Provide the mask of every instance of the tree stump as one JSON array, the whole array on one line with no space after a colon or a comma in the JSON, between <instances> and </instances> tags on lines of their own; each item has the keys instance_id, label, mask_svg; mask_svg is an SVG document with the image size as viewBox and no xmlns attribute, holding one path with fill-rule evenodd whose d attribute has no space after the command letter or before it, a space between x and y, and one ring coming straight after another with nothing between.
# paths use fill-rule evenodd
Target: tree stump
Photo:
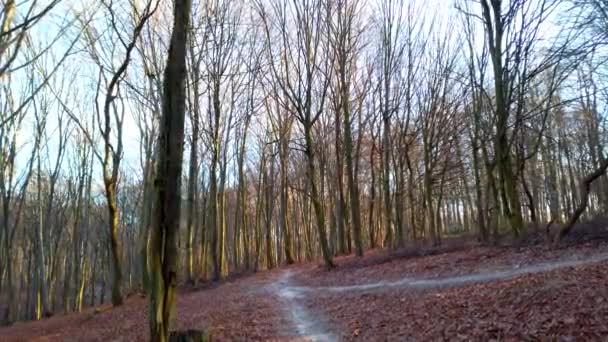
<instances>
[{"instance_id":1,"label":"tree stump","mask_svg":"<svg viewBox=\"0 0 608 342\"><path fill-rule=\"evenodd\" d=\"M206 331L194 330L188 330L184 331L175 331L171 332L169 338L169 342L210 342L212 341L210 333Z\"/></svg>"}]
</instances>

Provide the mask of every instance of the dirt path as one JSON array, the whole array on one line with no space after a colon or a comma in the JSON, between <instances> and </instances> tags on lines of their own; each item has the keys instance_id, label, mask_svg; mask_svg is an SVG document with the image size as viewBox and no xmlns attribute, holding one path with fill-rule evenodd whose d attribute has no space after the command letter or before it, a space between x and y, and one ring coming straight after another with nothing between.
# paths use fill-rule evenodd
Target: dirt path
<instances>
[{"instance_id":1,"label":"dirt path","mask_svg":"<svg viewBox=\"0 0 608 342\"><path fill-rule=\"evenodd\" d=\"M337 341L337 337L326 329L324 324L313 316L303 305L299 304L298 299L301 295L297 287L288 285L293 272L292 270L286 270L271 286L272 290L278 295L284 307L284 309L291 319L292 324L296 331L296 335L299 339L307 341L324 342L332 342Z\"/></svg>"},{"instance_id":2,"label":"dirt path","mask_svg":"<svg viewBox=\"0 0 608 342\"><path fill-rule=\"evenodd\" d=\"M289 313L292 324L296 328L298 336L307 341L331 342L340 340L339 334L332 332L328 326L327 322L318 311L324 311L303 305L316 296L334 293L344 295L350 295L356 293L366 293L375 294L387 293L394 289L415 291L420 290L457 287L470 284L512 279L527 275L549 272L559 269L600 263L608 260L608 253L593 256L565 259L539 263L518 267L511 267L506 269L490 270L463 275L429 278L406 277L395 281L383 281L365 284L334 286L300 286L292 285L290 278L296 273L292 270L285 270L272 285L276 294L280 299L285 311Z\"/></svg>"},{"instance_id":3,"label":"dirt path","mask_svg":"<svg viewBox=\"0 0 608 342\"><path fill-rule=\"evenodd\" d=\"M292 296L300 296L308 292L325 292L329 291L334 292L367 291L383 291L392 288L402 288L425 289L441 287L448 287L499 280L514 278L526 274L548 272L556 269L579 266L606 261L608 260L608 253L583 258L560 260L529 265L502 270L492 270L464 275L432 278L421 278L407 277L394 281L383 281L372 283L354 285L332 286L294 286L283 289Z\"/></svg>"},{"instance_id":4,"label":"dirt path","mask_svg":"<svg viewBox=\"0 0 608 342\"><path fill-rule=\"evenodd\" d=\"M608 252L589 256L538 263L519 267L497 265L485 270L454 276L422 277L407 277L355 285L315 286L313 282L301 287L299 278L311 270L303 266L264 272L188 292L181 292L177 300L177 317L174 329L205 329L210 327L218 341L248 340L253 341L308 341L331 342L349 339L348 332L357 331L361 338L375 340L383 336L391 339L403 340L403 336L388 332L384 335L377 335L388 330L398 330L406 334L412 331L426 331L414 325L411 315L429 313L433 319L423 318L422 323L440 327L439 315L450 311L444 308L451 303L449 299L432 295L420 298L425 289L456 288L460 291L469 291L466 307L454 300L452 311L466 309L472 310L450 318L449 322L476 315L499 293L493 286L503 286L504 282L496 282L473 289L464 285L510 279L517 281L532 274L539 275L570 267L578 267L561 273L572 274L572 279L554 286L555 290L571 287L571 292L577 296L568 306L562 306L566 312L559 315L566 317L574 302L581 302L589 313L588 320L608 314L597 300L608 297L604 283L604 262L608 261ZM147 303L144 298L132 297L122 307L112 308L108 305L88 309L80 314L59 315L42 321L18 323L11 327L0 328L0 341L89 341L94 340L123 341L145 341L147 337ZM540 291L525 298L530 282L496 305L496 310L487 314L495 315L488 322L500 320L518 310L517 315L527 315L531 309L519 304L531 302L553 290L537 286ZM552 298L537 305L541 309L546 308L556 314L556 308L548 306ZM600 268L593 273L577 272L579 266ZM516 323L528 321L518 316L511 320ZM579 321L568 319L572 326L580 326ZM428 334L425 339L435 339L436 335ZM539 323L539 327L546 327L550 323ZM587 324L594 331L604 331ZM458 326L466 327L466 322L459 322ZM470 303L478 299L477 307ZM580 286L588 285L582 293ZM487 296L481 295L480 291L488 292ZM433 314L433 304L438 312ZM387 279L379 275L375 279ZM384 316L388 312L395 317ZM486 332L496 327L487 327ZM413 272L400 274L421 274Z\"/></svg>"}]
</instances>

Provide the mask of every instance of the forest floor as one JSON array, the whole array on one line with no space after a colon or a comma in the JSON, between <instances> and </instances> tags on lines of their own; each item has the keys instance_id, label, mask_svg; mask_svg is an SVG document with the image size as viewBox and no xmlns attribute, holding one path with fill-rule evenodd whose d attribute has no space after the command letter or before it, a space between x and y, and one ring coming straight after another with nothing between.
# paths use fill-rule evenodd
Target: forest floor
<instances>
[{"instance_id":1,"label":"forest floor","mask_svg":"<svg viewBox=\"0 0 608 342\"><path fill-rule=\"evenodd\" d=\"M354 341L455 340L478 341L564 340L607 340L608 333L608 240L595 240L553 248L542 244L522 247L493 247L465 246L439 249L387 251L369 251L363 259L350 256L336 258L337 267L329 272L316 263L300 264L179 291L174 329L210 329L216 341ZM145 298L133 295L120 308L112 308L108 305L90 308L79 314L58 315L41 321L17 323L9 327L0 328L0 341L145 341L147 334L147 304Z\"/></svg>"}]
</instances>

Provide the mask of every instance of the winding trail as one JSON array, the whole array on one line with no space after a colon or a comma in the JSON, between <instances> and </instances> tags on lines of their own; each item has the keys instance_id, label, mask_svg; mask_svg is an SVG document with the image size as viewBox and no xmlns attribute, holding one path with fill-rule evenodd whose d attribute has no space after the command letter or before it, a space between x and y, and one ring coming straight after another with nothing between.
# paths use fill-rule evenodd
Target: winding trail
<instances>
[{"instance_id":1,"label":"winding trail","mask_svg":"<svg viewBox=\"0 0 608 342\"><path fill-rule=\"evenodd\" d=\"M298 298L301 298L301 294L298 288L289 285L289 280L293 273L290 269L281 274L279 278L270 287L275 291L283 303L285 309L290 316L293 323L297 331L298 338L308 341L325 342L333 342L338 341L338 337L328 331L323 322L315 318L305 307L298 303Z\"/></svg>"},{"instance_id":2,"label":"winding trail","mask_svg":"<svg viewBox=\"0 0 608 342\"><path fill-rule=\"evenodd\" d=\"M394 281L383 281L365 284L336 286L290 286L290 279L293 274L292 270L285 271L271 286L281 300L285 309L291 316L292 323L296 326L298 337L307 341L330 342L339 341L338 337L327 329L324 322L298 302L310 294L333 292L350 292L354 291L365 292L375 292L397 288L426 289L460 286L475 283L480 283L514 278L522 275L547 272L561 268L575 267L590 264L608 261L608 253L586 257L581 257L534 264L502 270L494 270L473 273L465 275L430 278L419 278L407 277Z\"/></svg>"}]
</instances>

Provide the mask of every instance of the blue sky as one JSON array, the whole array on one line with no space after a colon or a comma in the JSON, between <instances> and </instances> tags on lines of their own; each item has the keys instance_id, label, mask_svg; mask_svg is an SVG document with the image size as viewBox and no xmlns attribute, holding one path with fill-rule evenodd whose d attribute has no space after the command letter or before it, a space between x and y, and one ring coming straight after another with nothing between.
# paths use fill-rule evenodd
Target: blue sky
<instances>
[{"instance_id":1,"label":"blue sky","mask_svg":"<svg viewBox=\"0 0 608 342\"><path fill-rule=\"evenodd\" d=\"M95 103L93 93L97 76L97 68L92 65L90 59L85 51L78 51L78 53L70 57L56 76L56 83L63 77L69 77L75 73L77 77L64 89L65 101L71 104L79 112L83 114L83 118L93 119ZM47 42L53 39L69 18L83 10L91 10L96 0L64 0L37 26L33 29L32 34L34 45L40 49ZM432 17L435 21L435 30L440 32L448 28L448 17L453 16L456 25L460 25L460 20L457 16L454 6L454 1L431 0L427 1L418 0L413 2L405 1L406 6L411 3L414 8L420 8L427 23L431 22ZM125 148L124 169L139 175L139 134L131 108L127 105L124 126L124 142ZM20 133L19 140L25 153L19 154L19 164L23 166L29 154L27 152L31 147L33 123L32 116L28 114L26 123ZM51 48L57 59L65 52L72 40L78 32L78 28L73 28ZM558 32L557 26L552 23L555 19L555 15L543 26L542 35L549 38ZM51 113L47 129L50 137L57 130L56 113ZM14 75L11 86L15 92L19 91L23 74L19 72ZM57 152L52 138L48 148L49 159L53 160ZM167 21L166 11L160 11L154 19L156 23ZM138 61L135 55L133 65L130 66L129 73L141 72ZM364 1L368 12L372 12L380 2ZM479 46L483 40L483 34L482 30L477 30L477 41ZM480 6L477 2L471 2L472 9L478 11ZM53 64L52 59L40 60L48 66ZM102 31L104 24L100 21L96 26L97 30ZM96 179L101 180L98 167ZM61 108L55 103L55 110ZM47 2L41 0L41 5ZM77 50L83 47L79 44ZM52 96L48 90L47 95ZM60 92L61 88L54 91Z\"/></svg>"}]
</instances>

